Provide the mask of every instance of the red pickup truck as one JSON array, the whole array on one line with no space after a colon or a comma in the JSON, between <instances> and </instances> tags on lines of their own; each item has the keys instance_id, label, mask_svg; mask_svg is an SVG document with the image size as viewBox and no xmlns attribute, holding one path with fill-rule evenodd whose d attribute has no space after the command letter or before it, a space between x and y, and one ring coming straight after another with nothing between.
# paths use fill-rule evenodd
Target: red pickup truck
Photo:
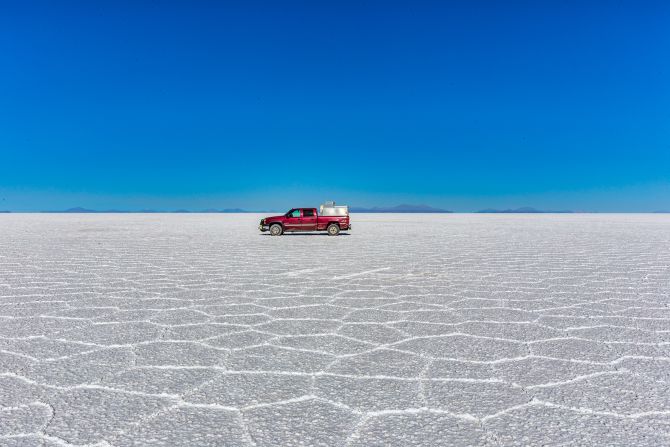
<instances>
[{"instance_id":1,"label":"red pickup truck","mask_svg":"<svg viewBox=\"0 0 670 447\"><path fill-rule=\"evenodd\" d=\"M340 206L338 207L322 206L322 215L318 215L316 208L298 208L292 209L283 215L277 216L267 217L261 220L259 226L259 230L263 232L269 231L271 235L276 236L282 235L285 232L310 231L327 231L329 235L334 236L338 235L341 230L350 230L351 228L348 207Z\"/></svg>"}]
</instances>

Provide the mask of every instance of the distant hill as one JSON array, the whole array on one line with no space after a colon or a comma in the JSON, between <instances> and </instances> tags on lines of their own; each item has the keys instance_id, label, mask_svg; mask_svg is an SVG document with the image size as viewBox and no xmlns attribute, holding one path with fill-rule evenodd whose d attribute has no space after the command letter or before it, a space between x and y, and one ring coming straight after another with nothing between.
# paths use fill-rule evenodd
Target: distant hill
<instances>
[{"instance_id":1,"label":"distant hill","mask_svg":"<svg viewBox=\"0 0 670 447\"><path fill-rule=\"evenodd\" d=\"M74 213L72 214L81 213L128 213L131 211L117 210L112 209L110 210L105 210L101 211L97 210L89 209L81 207L76 207L63 210L52 210L40 211L43 213Z\"/></svg>"},{"instance_id":2,"label":"distant hill","mask_svg":"<svg viewBox=\"0 0 670 447\"><path fill-rule=\"evenodd\" d=\"M11 213L11 211L7 210L0 210L0 213Z\"/></svg>"},{"instance_id":3,"label":"distant hill","mask_svg":"<svg viewBox=\"0 0 670 447\"><path fill-rule=\"evenodd\" d=\"M433 207L426 205L420 205L402 204L392 207L377 207L367 208L351 207L349 212L356 213L451 213L452 211Z\"/></svg>"},{"instance_id":4,"label":"distant hill","mask_svg":"<svg viewBox=\"0 0 670 447\"><path fill-rule=\"evenodd\" d=\"M250 211L238 208L226 208L224 209L207 209L199 211L194 211L183 209L172 211L175 213L253 213L256 211Z\"/></svg>"},{"instance_id":5,"label":"distant hill","mask_svg":"<svg viewBox=\"0 0 670 447\"><path fill-rule=\"evenodd\" d=\"M73 213L94 213L98 212L98 211L81 207L73 207L75 208L71 208L61 211L48 211L46 212L50 212Z\"/></svg>"},{"instance_id":6,"label":"distant hill","mask_svg":"<svg viewBox=\"0 0 670 447\"><path fill-rule=\"evenodd\" d=\"M223 209L206 209L200 212L205 213L246 213L251 212L246 210L238 208L227 208Z\"/></svg>"},{"instance_id":7,"label":"distant hill","mask_svg":"<svg viewBox=\"0 0 670 447\"><path fill-rule=\"evenodd\" d=\"M523 207L515 209L506 209L502 210L496 209L485 209L476 212L479 213L518 213L522 214L524 213L528 214L541 213L572 213L572 211L568 210L554 211L540 210L530 207Z\"/></svg>"}]
</instances>

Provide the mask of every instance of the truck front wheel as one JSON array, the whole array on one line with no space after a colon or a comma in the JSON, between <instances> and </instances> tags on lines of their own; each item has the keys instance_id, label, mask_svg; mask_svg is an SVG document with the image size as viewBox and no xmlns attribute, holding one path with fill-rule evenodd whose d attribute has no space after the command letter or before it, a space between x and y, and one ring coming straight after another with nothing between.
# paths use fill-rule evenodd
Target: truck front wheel
<instances>
[{"instance_id":1,"label":"truck front wheel","mask_svg":"<svg viewBox=\"0 0 670 447\"><path fill-rule=\"evenodd\" d=\"M283 229L281 225L279 224L274 224L270 226L270 234L273 236L278 236L282 235L283 231Z\"/></svg>"},{"instance_id":2,"label":"truck front wheel","mask_svg":"<svg viewBox=\"0 0 670 447\"><path fill-rule=\"evenodd\" d=\"M340 230L340 229L339 225L332 223L327 227L327 231L330 236L335 236L339 234Z\"/></svg>"}]
</instances>

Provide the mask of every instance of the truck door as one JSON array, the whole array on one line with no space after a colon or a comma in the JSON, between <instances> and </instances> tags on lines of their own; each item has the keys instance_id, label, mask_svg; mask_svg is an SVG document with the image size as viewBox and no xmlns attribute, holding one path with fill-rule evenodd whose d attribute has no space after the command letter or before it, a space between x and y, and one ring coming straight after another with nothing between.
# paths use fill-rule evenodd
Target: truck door
<instances>
[{"instance_id":1,"label":"truck door","mask_svg":"<svg viewBox=\"0 0 670 447\"><path fill-rule=\"evenodd\" d=\"M317 231L317 218L316 214L315 209L302 209L302 219L301 226L304 231Z\"/></svg>"},{"instance_id":2,"label":"truck door","mask_svg":"<svg viewBox=\"0 0 670 447\"><path fill-rule=\"evenodd\" d=\"M284 225L285 230L292 231L297 231L302 230L301 220L301 213L300 209L293 209L287 213Z\"/></svg>"}]
</instances>

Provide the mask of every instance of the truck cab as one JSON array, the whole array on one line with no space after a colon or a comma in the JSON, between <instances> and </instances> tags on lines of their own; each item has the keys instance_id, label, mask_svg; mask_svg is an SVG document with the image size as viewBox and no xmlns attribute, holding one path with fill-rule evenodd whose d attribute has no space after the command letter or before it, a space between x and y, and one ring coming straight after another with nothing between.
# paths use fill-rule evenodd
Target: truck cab
<instances>
[{"instance_id":1,"label":"truck cab","mask_svg":"<svg viewBox=\"0 0 670 447\"><path fill-rule=\"evenodd\" d=\"M316 209L309 208L290 209L285 215L283 221L284 231L317 231L317 218Z\"/></svg>"},{"instance_id":2,"label":"truck cab","mask_svg":"<svg viewBox=\"0 0 670 447\"><path fill-rule=\"evenodd\" d=\"M336 236L342 231L351 229L348 207L344 206L335 207L333 202L329 202L333 205L326 204L321 206L322 215L319 215L316 208L292 208L283 215L266 217L260 221L259 228L261 232L269 231L271 235L276 236L282 235L285 232L303 232L326 231L329 235ZM334 207L338 209L333 213Z\"/></svg>"}]
</instances>

